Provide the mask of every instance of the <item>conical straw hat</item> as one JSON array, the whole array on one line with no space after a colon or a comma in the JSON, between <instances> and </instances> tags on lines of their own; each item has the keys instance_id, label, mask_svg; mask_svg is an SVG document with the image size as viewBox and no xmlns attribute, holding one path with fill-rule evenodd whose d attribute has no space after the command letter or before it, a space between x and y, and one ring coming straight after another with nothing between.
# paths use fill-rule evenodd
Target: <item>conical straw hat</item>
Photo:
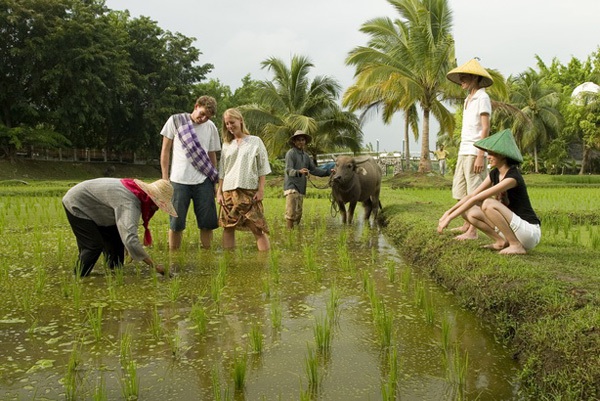
<instances>
[{"instance_id":1,"label":"conical straw hat","mask_svg":"<svg viewBox=\"0 0 600 401\"><path fill-rule=\"evenodd\" d=\"M484 69L476 59L472 59L461 66L457 67L453 69L447 73L447 78L451 81L459 85L461 84L459 74L469 74L478 76L483 77L480 82L480 87L484 88L493 85L493 80L489 73Z\"/></svg>"},{"instance_id":2,"label":"conical straw hat","mask_svg":"<svg viewBox=\"0 0 600 401\"><path fill-rule=\"evenodd\" d=\"M474 143L474 146L480 149L501 155L511 159L519 163L523 162L523 157L510 130L506 129L486 138L479 140Z\"/></svg>"},{"instance_id":3,"label":"conical straw hat","mask_svg":"<svg viewBox=\"0 0 600 401\"><path fill-rule=\"evenodd\" d=\"M298 130L290 137L289 142L291 145L295 139L299 137L304 137L306 141L306 144L309 144L311 141L311 136L302 131Z\"/></svg>"},{"instance_id":4,"label":"conical straw hat","mask_svg":"<svg viewBox=\"0 0 600 401\"><path fill-rule=\"evenodd\" d=\"M148 184L138 179L134 179L134 181L152 200L160 209L172 216L177 217L177 214L171 200L174 192L171 184L166 179L160 179L152 183Z\"/></svg>"}]
</instances>

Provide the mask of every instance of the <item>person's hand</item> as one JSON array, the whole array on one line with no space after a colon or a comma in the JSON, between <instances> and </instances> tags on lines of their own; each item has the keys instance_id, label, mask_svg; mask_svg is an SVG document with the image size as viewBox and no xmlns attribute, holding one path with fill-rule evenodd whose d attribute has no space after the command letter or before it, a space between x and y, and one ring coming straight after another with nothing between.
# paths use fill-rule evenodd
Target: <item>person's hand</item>
<instances>
[{"instance_id":1,"label":"person's hand","mask_svg":"<svg viewBox=\"0 0 600 401\"><path fill-rule=\"evenodd\" d=\"M217 202L219 205L223 205L224 198L223 197L223 193L219 191L217 188L216 195Z\"/></svg>"},{"instance_id":2,"label":"person's hand","mask_svg":"<svg viewBox=\"0 0 600 401\"><path fill-rule=\"evenodd\" d=\"M258 189L256 193L253 198L253 200L259 202L257 201L262 201L264 197L264 190L262 189Z\"/></svg>"},{"instance_id":3,"label":"person's hand","mask_svg":"<svg viewBox=\"0 0 600 401\"><path fill-rule=\"evenodd\" d=\"M450 221L447 216L440 219L439 222L437 229L437 232L441 234L446 227L447 227Z\"/></svg>"},{"instance_id":4,"label":"person's hand","mask_svg":"<svg viewBox=\"0 0 600 401\"><path fill-rule=\"evenodd\" d=\"M480 172L484 171L485 163L485 159L484 155L477 155L477 156L474 162L473 168L473 172L477 174L482 173Z\"/></svg>"},{"instance_id":5,"label":"person's hand","mask_svg":"<svg viewBox=\"0 0 600 401\"><path fill-rule=\"evenodd\" d=\"M165 274L165 270L164 266L160 264L157 264L153 267L155 267L155 271L160 274L164 276Z\"/></svg>"},{"instance_id":6,"label":"person's hand","mask_svg":"<svg viewBox=\"0 0 600 401\"><path fill-rule=\"evenodd\" d=\"M303 168L299 170L300 174L303 175L307 175L309 174L309 170L307 168Z\"/></svg>"},{"instance_id":7,"label":"person's hand","mask_svg":"<svg viewBox=\"0 0 600 401\"><path fill-rule=\"evenodd\" d=\"M155 266L155 271L163 276L167 275L166 274L166 271L163 265L159 264L158 264L156 265ZM169 278L173 277L173 275L171 271L168 272L168 276Z\"/></svg>"}]
</instances>

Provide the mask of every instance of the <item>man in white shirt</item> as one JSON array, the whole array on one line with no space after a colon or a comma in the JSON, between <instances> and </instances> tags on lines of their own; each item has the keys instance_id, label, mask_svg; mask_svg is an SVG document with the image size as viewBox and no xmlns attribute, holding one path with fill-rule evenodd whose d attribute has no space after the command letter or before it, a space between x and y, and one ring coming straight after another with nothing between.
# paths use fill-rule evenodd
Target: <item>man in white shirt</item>
<instances>
[{"instance_id":1,"label":"man in white shirt","mask_svg":"<svg viewBox=\"0 0 600 401\"><path fill-rule=\"evenodd\" d=\"M177 212L178 217L171 217L169 235L169 250L176 250L180 248L186 223L187 211L192 200L194 205L194 211L200 233L200 242L203 248L210 248L212 240L212 232L218 225L215 198L215 184L218 179L216 153L221 150L221 146L217 128L210 118L216 114L217 104L215 99L209 96L202 96L197 99L192 113L183 113L170 116L161 132L163 139L160 161L163 179L169 179L174 189L173 203Z\"/></svg>"}]
</instances>

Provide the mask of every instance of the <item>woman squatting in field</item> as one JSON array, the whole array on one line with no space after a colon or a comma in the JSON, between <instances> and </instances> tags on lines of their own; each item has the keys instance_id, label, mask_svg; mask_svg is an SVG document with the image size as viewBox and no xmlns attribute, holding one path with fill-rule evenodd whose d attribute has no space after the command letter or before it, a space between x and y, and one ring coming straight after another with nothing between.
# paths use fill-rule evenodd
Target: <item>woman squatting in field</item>
<instances>
[{"instance_id":1,"label":"woman squatting in field","mask_svg":"<svg viewBox=\"0 0 600 401\"><path fill-rule=\"evenodd\" d=\"M491 170L489 174L476 190L462 199L450 209L446 211L440 219L437 230L440 234L454 218L460 216L491 238L494 242L484 247L499 251L502 254L524 254L535 247L541 239L540 221L532 208L524 180L518 168L523 159L510 130L505 130L486 138L475 142L474 146L487 152Z\"/></svg>"}]
</instances>

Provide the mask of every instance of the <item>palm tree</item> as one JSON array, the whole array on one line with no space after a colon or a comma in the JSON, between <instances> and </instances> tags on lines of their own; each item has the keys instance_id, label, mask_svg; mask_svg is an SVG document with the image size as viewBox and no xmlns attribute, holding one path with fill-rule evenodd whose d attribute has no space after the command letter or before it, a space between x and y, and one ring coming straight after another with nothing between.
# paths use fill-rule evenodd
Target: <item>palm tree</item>
<instances>
[{"instance_id":1,"label":"palm tree","mask_svg":"<svg viewBox=\"0 0 600 401\"><path fill-rule=\"evenodd\" d=\"M397 95L398 91L383 90L379 82L369 83L368 81L373 75L364 72L357 77L357 82L346 90L342 100L342 105L349 107L350 111L354 112L361 109L363 110L360 116L361 121L365 121L369 119L372 114L377 111L382 111L382 121L386 124L390 124L395 113L399 111L403 112L404 116L404 147L403 151L405 156L406 165L410 166L410 155L409 130L417 141L419 137L418 126L419 120L416 106L414 102L409 102L403 110L401 104L404 99L387 98L391 96Z\"/></svg>"},{"instance_id":2,"label":"palm tree","mask_svg":"<svg viewBox=\"0 0 600 401\"><path fill-rule=\"evenodd\" d=\"M363 135L358 118L352 113L342 110L337 102L341 89L339 84L331 78L324 76L317 76L311 82L308 78L308 73L314 65L305 56L293 55L289 69L281 59L270 58L262 62L262 66L274 73L273 79L258 83L258 104L242 106L248 125L258 130L270 154L274 157L282 156L288 146L288 139L298 129L312 136L308 149L315 159L318 153L333 152L340 149L349 149L354 152L360 151Z\"/></svg>"},{"instance_id":3,"label":"palm tree","mask_svg":"<svg viewBox=\"0 0 600 401\"><path fill-rule=\"evenodd\" d=\"M529 150L533 153L535 173L539 173L538 149L545 146L550 140L557 136L563 124L563 119L558 107L560 100L560 94L550 86L546 84L539 74L532 69L528 70L516 77L510 79L511 93L511 103L520 110L515 119L512 127L517 141L521 146L521 150Z\"/></svg>"},{"instance_id":4,"label":"palm tree","mask_svg":"<svg viewBox=\"0 0 600 401\"><path fill-rule=\"evenodd\" d=\"M352 49L345 63L355 66L357 82L352 90L363 91L365 98L363 104L373 104L379 102L390 110L405 111L416 103L422 109L423 115L422 142L419 167L420 172L431 172L431 161L429 157L429 130L431 113L439 121L441 133L453 131L454 121L451 114L442 102L442 94L447 84L446 75L454 61L454 41L450 31L452 23L451 13L447 0L387 0L398 11L402 18L394 20L384 17L370 20L361 27L361 31L370 36L369 44ZM358 95L347 92L345 99L347 104L356 106Z\"/></svg>"}]
</instances>

